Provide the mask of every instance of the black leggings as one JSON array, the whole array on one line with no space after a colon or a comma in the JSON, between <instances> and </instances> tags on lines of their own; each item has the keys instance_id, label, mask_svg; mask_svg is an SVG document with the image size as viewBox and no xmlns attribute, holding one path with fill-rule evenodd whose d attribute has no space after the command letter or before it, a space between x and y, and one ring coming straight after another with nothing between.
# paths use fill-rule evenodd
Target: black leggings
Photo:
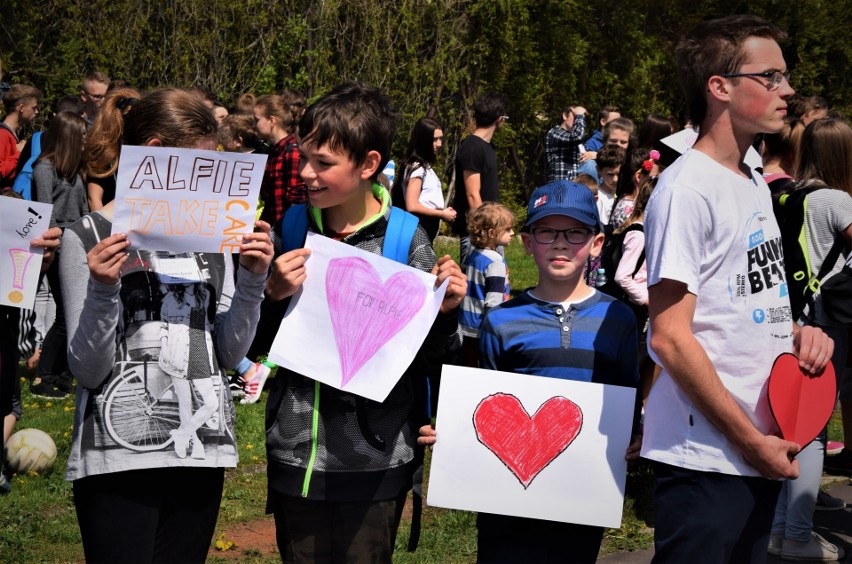
<instances>
[{"instance_id":1,"label":"black leggings","mask_svg":"<svg viewBox=\"0 0 852 564\"><path fill-rule=\"evenodd\" d=\"M86 477L73 482L74 500L87 563L106 562L139 563L162 562L201 563L205 561L215 529L224 483L224 468L162 468L120 472Z\"/></svg>"}]
</instances>

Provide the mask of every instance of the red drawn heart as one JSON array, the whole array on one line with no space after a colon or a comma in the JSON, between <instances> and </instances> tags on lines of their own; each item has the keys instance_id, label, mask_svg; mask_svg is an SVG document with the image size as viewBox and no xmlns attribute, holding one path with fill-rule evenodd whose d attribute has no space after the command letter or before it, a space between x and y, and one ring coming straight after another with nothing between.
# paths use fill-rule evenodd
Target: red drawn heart
<instances>
[{"instance_id":1,"label":"red drawn heart","mask_svg":"<svg viewBox=\"0 0 852 564\"><path fill-rule=\"evenodd\" d=\"M770 407L785 440L793 441L803 447L812 441L824 428L831 416L836 402L836 381L834 366L829 362L821 374L813 376L801 369L797 357L789 353L783 353L776 359L769 377L768 396Z\"/></svg>"},{"instance_id":2,"label":"red drawn heart","mask_svg":"<svg viewBox=\"0 0 852 564\"><path fill-rule=\"evenodd\" d=\"M531 418L516 396L499 392L483 399L474 411L473 422L479 441L495 454L519 480L526 489L537 475L572 443L581 431L583 415L578 405L564 397L553 397L546 401Z\"/></svg>"}]
</instances>

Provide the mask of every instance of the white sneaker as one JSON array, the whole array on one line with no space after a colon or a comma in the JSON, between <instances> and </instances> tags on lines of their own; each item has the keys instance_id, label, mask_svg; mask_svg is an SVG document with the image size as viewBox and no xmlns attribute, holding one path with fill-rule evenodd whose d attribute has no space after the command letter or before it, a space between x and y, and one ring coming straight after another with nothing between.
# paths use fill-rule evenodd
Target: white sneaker
<instances>
[{"instance_id":1,"label":"white sneaker","mask_svg":"<svg viewBox=\"0 0 852 564\"><path fill-rule=\"evenodd\" d=\"M781 553L782 560L795 561L836 561L845 558L845 551L841 548L827 541L817 533L812 531L808 542L799 542L787 539L784 539Z\"/></svg>"},{"instance_id":2,"label":"white sneaker","mask_svg":"<svg viewBox=\"0 0 852 564\"><path fill-rule=\"evenodd\" d=\"M241 401L242 404L251 404L256 403L259 399L263 390L266 381L271 371L271 367L265 363L257 363L253 375L245 381L245 395Z\"/></svg>"}]
</instances>

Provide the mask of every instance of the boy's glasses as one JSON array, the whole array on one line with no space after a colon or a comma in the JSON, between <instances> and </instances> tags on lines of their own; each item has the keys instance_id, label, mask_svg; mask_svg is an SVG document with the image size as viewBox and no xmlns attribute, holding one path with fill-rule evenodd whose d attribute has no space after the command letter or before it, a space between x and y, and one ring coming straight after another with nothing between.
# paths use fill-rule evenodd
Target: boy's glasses
<instances>
[{"instance_id":1,"label":"boy's glasses","mask_svg":"<svg viewBox=\"0 0 852 564\"><path fill-rule=\"evenodd\" d=\"M790 83L790 71L770 70L770 71L751 73L732 73L719 75L722 77L727 78L752 77L760 77L768 79L767 89L771 91L780 88L783 80L785 80Z\"/></svg>"},{"instance_id":2,"label":"boy's glasses","mask_svg":"<svg viewBox=\"0 0 852 564\"><path fill-rule=\"evenodd\" d=\"M89 97L96 101L99 101L104 99L105 97L105 93L104 95L100 94L94 94L84 90L84 93Z\"/></svg>"},{"instance_id":3,"label":"boy's glasses","mask_svg":"<svg viewBox=\"0 0 852 564\"><path fill-rule=\"evenodd\" d=\"M561 230L543 227L531 229L532 235L535 241L540 244L553 244L561 233L566 241L571 244L582 244L586 243L593 232L591 229L579 227Z\"/></svg>"}]
</instances>

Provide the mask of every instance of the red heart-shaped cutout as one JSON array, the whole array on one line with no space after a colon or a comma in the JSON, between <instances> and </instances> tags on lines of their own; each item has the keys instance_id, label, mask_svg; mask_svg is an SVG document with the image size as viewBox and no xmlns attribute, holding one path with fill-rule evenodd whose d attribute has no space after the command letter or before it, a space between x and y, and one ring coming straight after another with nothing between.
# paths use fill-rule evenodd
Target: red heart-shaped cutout
<instances>
[{"instance_id":1,"label":"red heart-shaped cutout","mask_svg":"<svg viewBox=\"0 0 852 564\"><path fill-rule=\"evenodd\" d=\"M583 418L581 409L573 402L564 397L554 397L547 400L531 418L516 396L497 392L480 401L473 415L473 423L478 439L501 460L526 488L541 471L571 444L581 431Z\"/></svg>"},{"instance_id":2,"label":"red heart-shaped cutout","mask_svg":"<svg viewBox=\"0 0 852 564\"><path fill-rule=\"evenodd\" d=\"M835 369L830 361L822 373L816 376L811 375L800 368L798 357L789 353L783 353L776 359L769 377L768 396L770 407L785 440L793 441L803 447L815 439L825 426L830 418L836 402L836 388Z\"/></svg>"}]
</instances>

